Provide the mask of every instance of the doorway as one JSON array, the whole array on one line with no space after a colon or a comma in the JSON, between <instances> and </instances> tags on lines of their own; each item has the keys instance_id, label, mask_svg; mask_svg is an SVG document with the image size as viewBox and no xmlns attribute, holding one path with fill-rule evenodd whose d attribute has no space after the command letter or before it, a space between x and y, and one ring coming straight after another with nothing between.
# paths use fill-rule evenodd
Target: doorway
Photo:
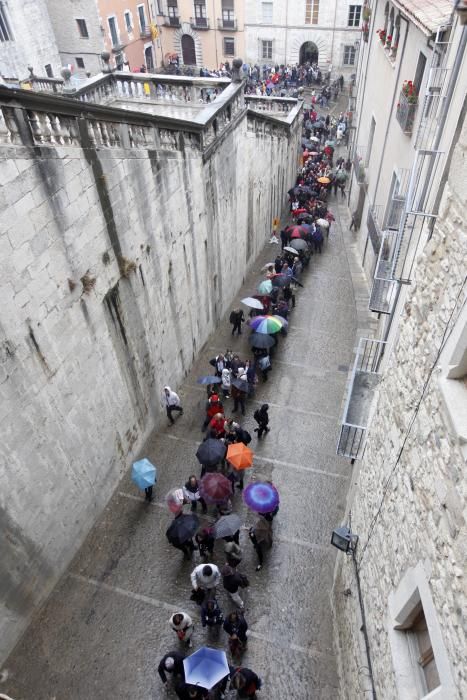
<instances>
[{"instance_id":1,"label":"doorway","mask_svg":"<svg viewBox=\"0 0 467 700\"><path fill-rule=\"evenodd\" d=\"M145 48L144 52L145 60L146 67L148 72L154 72L154 65L153 50L151 46Z\"/></svg>"},{"instance_id":2,"label":"doorway","mask_svg":"<svg viewBox=\"0 0 467 700\"><path fill-rule=\"evenodd\" d=\"M317 45L313 42L309 41L302 44L299 55L299 64L302 65L306 63L318 63L319 51Z\"/></svg>"},{"instance_id":3,"label":"doorway","mask_svg":"<svg viewBox=\"0 0 467 700\"><path fill-rule=\"evenodd\" d=\"M195 43L193 38L187 34L183 34L181 41L183 63L186 65L196 65L196 58Z\"/></svg>"}]
</instances>

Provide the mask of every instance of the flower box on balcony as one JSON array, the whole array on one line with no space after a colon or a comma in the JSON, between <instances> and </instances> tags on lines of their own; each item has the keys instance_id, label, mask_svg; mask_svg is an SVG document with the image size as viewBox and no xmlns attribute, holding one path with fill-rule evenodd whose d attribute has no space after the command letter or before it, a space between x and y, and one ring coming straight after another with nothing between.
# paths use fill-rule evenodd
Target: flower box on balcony
<instances>
[{"instance_id":1,"label":"flower box on balcony","mask_svg":"<svg viewBox=\"0 0 467 700\"><path fill-rule=\"evenodd\" d=\"M405 134L412 134L418 103L418 99L416 95L407 95L402 91L399 97L399 101L397 105L396 118Z\"/></svg>"}]
</instances>

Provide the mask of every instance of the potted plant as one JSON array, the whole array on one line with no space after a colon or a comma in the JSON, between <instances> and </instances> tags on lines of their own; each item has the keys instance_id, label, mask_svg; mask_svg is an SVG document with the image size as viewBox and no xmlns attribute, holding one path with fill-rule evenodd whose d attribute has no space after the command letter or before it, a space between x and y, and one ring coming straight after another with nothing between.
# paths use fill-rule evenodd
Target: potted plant
<instances>
[{"instance_id":1,"label":"potted plant","mask_svg":"<svg viewBox=\"0 0 467 700\"><path fill-rule=\"evenodd\" d=\"M403 84L401 92L406 98L409 104L413 104L417 103L418 98L418 94L415 86L412 81L406 80Z\"/></svg>"},{"instance_id":2,"label":"potted plant","mask_svg":"<svg viewBox=\"0 0 467 700\"><path fill-rule=\"evenodd\" d=\"M385 43L386 48L388 48L388 50L391 46L393 36L391 35L390 34L386 36Z\"/></svg>"},{"instance_id":3,"label":"potted plant","mask_svg":"<svg viewBox=\"0 0 467 700\"><path fill-rule=\"evenodd\" d=\"M386 40L386 30L382 29L381 29L377 31L377 35L378 34L382 44L384 44Z\"/></svg>"}]
</instances>

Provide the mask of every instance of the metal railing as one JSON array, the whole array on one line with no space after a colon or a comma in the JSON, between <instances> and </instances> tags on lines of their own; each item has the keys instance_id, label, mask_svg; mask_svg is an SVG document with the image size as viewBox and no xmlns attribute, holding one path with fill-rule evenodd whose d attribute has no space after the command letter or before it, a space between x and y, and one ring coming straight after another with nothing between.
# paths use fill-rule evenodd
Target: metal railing
<instances>
[{"instance_id":1,"label":"metal railing","mask_svg":"<svg viewBox=\"0 0 467 700\"><path fill-rule=\"evenodd\" d=\"M386 342L367 338L361 338L358 347L348 386L347 398L344 409L340 435L337 447L337 454L354 460L362 457L365 444L365 438L371 417L371 412L377 386L381 377L379 369L382 356Z\"/></svg>"},{"instance_id":2,"label":"metal railing","mask_svg":"<svg viewBox=\"0 0 467 700\"><path fill-rule=\"evenodd\" d=\"M180 17L178 16L164 16L164 26L171 27L180 27Z\"/></svg>"},{"instance_id":3,"label":"metal railing","mask_svg":"<svg viewBox=\"0 0 467 700\"><path fill-rule=\"evenodd\" d=\"M229 19L219 18L218 21L218 29L222 30L235 31L237 30L237 21L235 18Z\"/></svg>"},{"instance_id":4,"label":"metal railing","mask_svg":"<svg viewBox=\"0 0 467 700\"><path fill-rule=\"evenodd\" d=\"M367 215L367 225L368 233L373 249L376 254L379 253L382 239L383 228L382 224L383 216L383 205L370 205Z\"/></svg>"},{"instance_id":5,"label":"metal railing","mask_svg":"<svg viewBox=\"0 0 467 700\"><path fill-rule=\"evenodd\" d=\"M190 18L190 23L192 28L202 30L207 30L210 28L209 23L209 18L205 17L194 17Z\"/></svg>"},{"instance_id":6,"label":"metal railing","mask_svg":"<svg viewBox=\"0 0 467 700\"><path fill-rule=\"evenodd\" d=\"M369 303L369 309L374 312L388 314L391 312L396 297L397 283L392 277L392 270L397 232L393 231L384 231L379 253L372 286Z\"/></svg>"},{"instance_id":7,"label":"metal railing","mask_svg":"<svg viewBox=\"0 0 467 700\"><path fill-rule=\"evenodd\" d=\"M413 130L418 104L418 100L416 96L407 97L402 91L399 96L399 100L397 105L396 118L400 125L404 133L410 135Z\"/></svg>"}]
</instances>

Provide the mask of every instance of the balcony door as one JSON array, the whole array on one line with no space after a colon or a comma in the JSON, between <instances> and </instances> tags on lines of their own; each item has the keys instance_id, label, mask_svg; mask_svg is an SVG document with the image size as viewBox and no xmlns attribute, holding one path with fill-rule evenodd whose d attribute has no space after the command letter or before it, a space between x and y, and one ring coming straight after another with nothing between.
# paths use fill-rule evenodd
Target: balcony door
<instances>
[{"instance_id":1,"label":"balcony door","mask_svg":"<svg viewBox=\"0 0 467 700\"><path fill-rule=\"evenodd\" d=\"M195 43L193 38L189 34L184 34L181 40L183 63L186 65L196 65L196 58Z\"/></svg>"}]
</instances>

